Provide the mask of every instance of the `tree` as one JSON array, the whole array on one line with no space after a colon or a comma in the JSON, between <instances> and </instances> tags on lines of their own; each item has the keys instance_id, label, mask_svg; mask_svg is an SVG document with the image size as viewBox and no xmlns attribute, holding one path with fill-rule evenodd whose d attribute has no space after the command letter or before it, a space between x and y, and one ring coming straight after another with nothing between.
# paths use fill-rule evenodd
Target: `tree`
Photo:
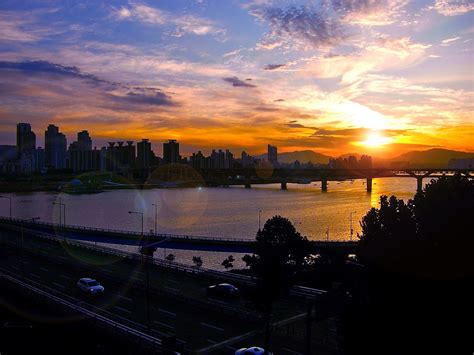
<instances>
[{"instance_id":1,"label":"tree","mask_svg":"<svg viewBox=\"0 0 474 355\"><path fill-rule=\"evenodd\" d=\"M371 346L374 353L379 353L381 347L391 344L396 347L391 353L399 353L409 347L413 353L468 353L472 348L472 334L464 325L472 320L472 296L474 292L474 270L472 266L474 205L474 180L459 174L433 180L411 200L406 203L394 197L381 197L379 208L370 210L361 222L362 230L359 245L358 258L365 266L357 271L358 282L353 288L358 301L351 304L347 315L348 333L352 338L353 353L371 353L367 346Z\"/></svg>"},{"instance_id":2,"label":"tree","mask_svg":"<svg viewBox=\"0 0 474 355\"><path fill-rule=\"evenodd\" d=\"M225 269L233 268L233 263L235 260L233 256L231 255L229 255L222 263L221 265L224 266Z\"/></svg>"},{"instance_id":3,"label":"tree","mask_svg":"<svg viewBox=\"0 0 474 355\"><path fill-rule=\"evenodd\" d=\"M174 261L175 259L175 255L173 254L168 254L165 259L170 262Z\"/></svg>"},{"instance_id":4,"label":"tree","mask_svg":"<svg viewBox=\"0 0 474 355\"><path fill-rule=\"evenodd\" d=\"M293 270L300 267L310 252L307 238L298 233L292 223L287 219L280 216L274 216L266 222L262 230L257 231L256 240L254 247L254 256L245 256L244 260L250 267L254 275L257 276L256 295L255 299L257 306L262 312L264 316L266 325L265 336L265 350L268 351L270 344L270 327L272 308L273 303L284 293L291 287L293 278Z\"/></svg>"},{"instance_id":5,"label":"tree","mask_svg":"<svg viewBox=\"0 0 474 355\"><path fill-rule=\"evenodd\" d=\"M202 258L197 256L193 256L192 260L194 264L197 268L200 268L201 267L203 263Z\"/></svg>"},{"instance_id":6,"label":"tree","mask_svg":"<svg viewBox=\"0 0 474 355\"><path fill-rule=\"evenodd\" d=\"M474 182L458 174L450 177L442 177L429 183L422 192L416 194L414 198L406 203L394 197L381 196L379 209L372 208L363 218L361 223L362 231L359 244L359 257L363 262L394 271L416 272L420 275L439 277L443 275L449 277L456 275L465 277L467 272L472 274L472 268L469 264L470 256L473 246L473 239L469 235L472 225L472 219L474 215Z\"/></svg>"}]
</instances>

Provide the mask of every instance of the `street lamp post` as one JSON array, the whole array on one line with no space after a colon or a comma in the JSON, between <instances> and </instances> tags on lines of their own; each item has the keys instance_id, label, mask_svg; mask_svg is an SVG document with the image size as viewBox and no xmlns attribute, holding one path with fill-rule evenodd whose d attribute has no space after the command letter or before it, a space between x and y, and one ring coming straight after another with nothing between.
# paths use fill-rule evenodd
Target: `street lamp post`
<instances>
[{"instance_id":1,"label":"street lamp post","mask_svg":"<svg viewBox=\"0 0 474 355\"><path fill-rule=\"evenodd\" d=\"M59 224L61 228L61 225L65 227L66 223L66 217L65 219L66 212L66 208L64 202L63 204L61 198L59 198L59 202L54 202L51 204L55 205L59 205L60 219ZM63 232L63 241L65 241L66 237L64 231ZM63 209L64 207L64 213L62 213Z\"/></svg>"},{"instance_id":2,"label":"street lamp post","mask_svg":"<svg viewBox=\"0 0 474 355\"><path fill-rule=\"evenodd\" d=\"M66 205L62 202L61 198L59 198L59 202L54 202L51 204L55 205L59 205L59 210L60 216L59 224L61 227L61 225L65 226L66 224ZM64 212L63 214L63 210L64 208Z\"/></svg>"},{"instance_id":3,"label":"street lamp post","mask_svg":"<svg viewBox=\"0 0 474 355\"><path fill-rule=\"evenodd\" d=\"M0 196L0 198L9 199L9 218L12 219L12 197L10 196L2 196L4 195Z\"/></svg>"},{"instance_id":4,"label":"street lamp post","mask_svg":"<svg viewBox=\"0 0 474 355\"><path fill-rule=\"evenodd\" d=\"M148 260L148 256L146 256L145 268L146 280L146 288L147 320L147 328L149 332L150 330L150 307L149 286L149 273ZM142 244L144 240L144 216L143 212L132 211L128 211L129 214L136 214L141 216L141 238ZM142 245L142 261L143 263L144 252L143 248L143 244Z\"/></svg>"},{"instance_id":5,"label":"street lamp post","mask_svg":"<svg viewBox=\"0 0 474 355\"><path fill-rule=\"evenodd\" d=\"M350 241L352 241L353 233L354 232L353 229L353 217L352 219L353 214L357 212L358 211L354 211L350 212Z\"/></svg>"},{"instance_id":6,"label":"street lamp post","mask_svg":"<svg viewBox=\"0 0 474 355\"><path fill-rule=\"evenodd\" d=\"M157 233L157 204L153 204L151 205L155 207L155 212L154 227L154 233L156 237Z\"/></svg>"},{"instance_id":7,"label":"street lamp post","mask_svg":"<svg viewBox=\"0 0 474 355\"><path fill-rule=\"evenodd\" d=\"M260 232L261 228L261 214L262 210L260 209L258 212L258 227L259 225L258 229Z\"/></svg>"}]
</instances>

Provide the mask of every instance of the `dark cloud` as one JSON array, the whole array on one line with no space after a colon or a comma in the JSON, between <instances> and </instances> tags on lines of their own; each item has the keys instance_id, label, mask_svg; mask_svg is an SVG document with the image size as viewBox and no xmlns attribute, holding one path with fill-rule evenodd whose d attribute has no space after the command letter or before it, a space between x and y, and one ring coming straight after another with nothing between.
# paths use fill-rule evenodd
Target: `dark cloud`
<instances>
[{"instance_id":1,"label":"dark cloud","mask_svg":"<svg viewBox=\"0 0 474 355\"><path fill-rule=\"evenodd\" d=\"M149 95L141 93L132 92L128 92L124 98L124 100L134 104L143 104L159 106L172 106L176 104L172 102L170 97L162 92L157 92L152 95Z\"/></svg>"},{"instance_id":2,"label":"dark cloud","mask_svg":"<svg viewBox=\"0 0 474 355\"><path fill-rule=\"evenodd\" d=\"M266 105L262 105L260 106L254 107L255 112L256 111L263 112L276 112L281 110L279 108Z\"/></svg>"},{"instance_id":3,"label":"dark cloud","mask_svg":"<svg viewBox=\"0 0 474 355\"><path fill-rule=\"evenodd\" d=\"M283 102L286 100L282 99L278 99L274 100L274 102Z\"/></svg>"},{"instance_id":4,"label":"dark cloud","mask_svg":"<svg viewBox=\"0 0 474 355\"><path fill-rule=\"evenodd\" d=\"M264 67L264 70L275 70L281 68L286 67L286 64L269 64Z\"/></svg>"},{"instance_id":5,"label":"dark cloud","mask_svg":"<svg viewBox=\"0 0 474 355\"><path fill-rule=\"evenodd\" d=\"M298 128L313 129L317 129L313 126L306 126L297 122L298 121L291 121L285 125L288 127L293 128Z\"/></svg>"},{"instance_id":6,"label":"dark cloud","mask_svg":"<svg viewBox=\"0 0 474 355\"><path fill-rule=\"evenodd\" d=\"M45 61L36 61L14 62L1 61L0 64L0 70L4 70L24 72L31 74L37 73L38 74L47 74L51 77L65 77L83 79L96 83L119 85L119 84L103 80L92 74L82 72L77 66L66 66Z\"/></svg>"},{"instance_id":7,"label":"dark cloud","mask_svg":"<svg viewBox=\"0 0 474 355\"><path fill-rule=\"evenodd\" d=\"M242 80L235 76L233 77L229 77L223 78L223 80L231 84L232 84L233 87L246 87L251 88L256 87L256 85L250 84ZM247 80L248 82L248 79Z\"/></svg>"},{"instance_id":8,"label":"dark cloud","mask_svg":"<svg viewBox=\"0 0 474 355\"><path fill-rule=\"evenodd\" d=\"M38 75L38 79L43 77L40 75L46 75L49 81L41 80L43 86L66 95L68 90L74 89L70 85L64 86L55 85L55 81L50 79L69 78L85 81L88 85L93 87L94 93L99 89L101 90L95 97L103 96L110 102L102 105L104 107L125 110L136 110L138 106L177 106L171 97L158 88L146 87L129 87L123 84L109 81L100 78L92 74L83 72L77 66L66 66L45 61L8 62L2 61L0 64L0 71L5 75L15 73L15 75ZM21 95L24 90L22 86L16 87L12 81L9 95ZM0 92L6 92L5 85L0 85ZM86 95L83 89L81 94ZM52 86L58 87L55 90ZM77 97L81 96L79 92Z\"/></svg>"},{"instance_id":9,"label":"dark cloud","mask_svg":"<svg viewBox=\"0 0 474 355\"><path fill-rule=\"evenodd\" d=\"M334 46L340 43L345 37L342 26L338 18L329 16L320 10L305 6L291 6L286 8L266 8L255 10L254 14L268 22L270 27L270 31L263 42L261 47L272 48L291 45L304 48L317 48Z\"/></svg>"}]
</instances>

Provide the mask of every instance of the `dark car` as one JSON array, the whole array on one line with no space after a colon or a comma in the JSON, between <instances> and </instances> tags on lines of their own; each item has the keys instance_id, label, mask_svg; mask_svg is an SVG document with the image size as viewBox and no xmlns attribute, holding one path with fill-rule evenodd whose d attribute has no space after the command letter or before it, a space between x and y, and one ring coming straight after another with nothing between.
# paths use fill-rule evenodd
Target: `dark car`
<instances>
[{"instance_id":1,"label":"dark car","mask_svg":"<svg viewBox=\"0 0 474 355\"><path fill-rule=\"evenodd\" d=\"M230 284L226 283L223 283L219 284L210 286L207 288L207 292L208 296L214 297L227 298L232 298L237 297L240 293L238 288Z\"/></svg>"}]
</instances>

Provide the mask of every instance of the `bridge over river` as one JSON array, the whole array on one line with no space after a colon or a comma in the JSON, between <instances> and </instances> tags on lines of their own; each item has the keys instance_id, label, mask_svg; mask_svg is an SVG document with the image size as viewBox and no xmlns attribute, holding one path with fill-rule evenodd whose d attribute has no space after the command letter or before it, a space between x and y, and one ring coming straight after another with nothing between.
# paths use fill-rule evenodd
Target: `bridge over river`
<instances>
[{"instance_id":1,"label":"bridge over river","mask_svg":"<svg viewBox=\"0 0 474 355\"><path fill-rule=\"evenodd\" d=\"M254 184L281 184L281 189L286 191L288 183L310 183L314 181L321 181L321 190L328 191L328 181L337 181L353 179L366 179L366 188L368 192L372 192L372 179L377 178L396 177L413 178L417 179L417 191L421 191L423 186L423 179L445 176L451 176L457 173L473 178L474 169L425 168L350 168L329 168L325 167L309 168L283 168L268 166L251 168L223 169L192 169L185 165L175 164L158 169L147 182L146 187L154 187L154 181L178 181L199 184L199 180L210 186L220 186L243 185L248 189Z\"/></svg>"},{"instance_id":2,"label":"bridge over river","mask_svg":"<svg viewBox=\"0 0 474 355\"><path fill-rule=\"evenodd\" d=\"M70 239L111 244L143 246L172 249L210 251L236 253L252 253L252 239L245 239L218 237L196 236L161 234L145 233L143 236L141 233L129 231L94 228L80 226L62 225L44 222L2 217L0 219L0 230L15 230L19 231L23 230L30 233L39 233L54 234L59 237ZM311 246L313 254L325 254L332 253L355 254L357 247L357 243L352 241L311 241Z\"/></svg>"}]
</instances>

